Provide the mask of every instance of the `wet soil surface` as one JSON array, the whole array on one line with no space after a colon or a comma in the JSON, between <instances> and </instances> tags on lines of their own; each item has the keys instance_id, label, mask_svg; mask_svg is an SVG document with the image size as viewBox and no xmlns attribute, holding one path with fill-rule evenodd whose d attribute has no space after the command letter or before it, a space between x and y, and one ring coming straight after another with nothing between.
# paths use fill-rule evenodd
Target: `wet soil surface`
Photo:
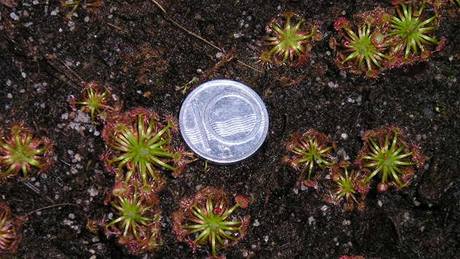
<instances>
[{"instance_id":1,"label":"wet soil surface","mask_svg":"<svg viewBox=\"0 0 460 259\"><path fill-rule=\"evenodd\" d=\"M97 81L111 87L114 93L124 104L125 110L139 106L146 107L163 114L177 115L185 95L176 89L198 77L199 82L212 79L227 78L245 82L261 95L269 110L271 123L267 141L256 155L238 164L227 166L209 165L207 172L202 160L196 161L182 177L167 176L167 186L160 194L163 217L163 247L150 258L204 258L208 253L204 249L194 254L184 243L178 243L172 233L170 216L182 198L205 186L224 187L230 194L246 194L254 200L249 210L253 220L247 238L224 254L229 258L336 258L342 255L362 255L367 257L434 258L453 258L458 256L460 247L460 97L460 44L459 15L455 9L445 10L438 35L449 39L446 48L427 62L387 72L376 79L371 80L338 71L334 63L334 55L327 42L333 32L332 23L339 15L351 16L354 12L371 10L377 6L389 7L389 1L243 1L179 0L161 2L171 18L225 50L225 54L186 33L164 18L160 10L151 1L108 1L96 10L78 8L71 19L64 17L71 11L61 7L59 1L23 0L14 9L0 4L0 123L4 129L13 122L23 121L39 135L48 136L56 142L56 163L48 173L26 180L13 180L1 186L1 199L9 203L16 215L23 215L38 208L61 203L70 203L78 205L57 207L31 214L24 228L24 235L17 257L25 258L130 258L128 254L111 239L90 233L85 226L88 219L100 218L111 210L103 203L104 195L113 185L113 177L104 171L98 157L105 149L100 133L103 126L92 123L88 115L70 110L68 98L81 95L80 81ZM316 192L296 188L297 173L279 163L285 154L284 143L293 132L314 128L326 133L336 140L341 158L353 160L362 144L360 137L365 130L381 127L390 124L403 128L411 139L419 144L429 160L410 187L400 192L392 191L382 194L370 192L365 211L350 213L324 203ZM298 69L262 67L257 61L265 25L275 16L285 10L295 10L309 19L320 21L326 38L314 47L309 65ZM232 50L237 58L227 60ZM259 70L255 70L241 64L237 59Z\"/></svg>"}]
</instances>

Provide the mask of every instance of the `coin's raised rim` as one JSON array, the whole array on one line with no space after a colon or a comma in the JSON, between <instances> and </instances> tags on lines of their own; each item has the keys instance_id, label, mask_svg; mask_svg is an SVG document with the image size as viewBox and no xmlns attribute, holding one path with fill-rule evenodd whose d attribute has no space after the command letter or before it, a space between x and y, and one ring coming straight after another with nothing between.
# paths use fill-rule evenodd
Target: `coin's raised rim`
<instances>
[{"instance_id":1,"label":"coin's raised rim","mask_svg":"<svg viewBox=\"0 0 460 259\"><path fill-rule=\"evenodd\" d=\"M239 162L248 158L253 155L258 151L265 141L268 135L269 125L269 117L267 109L264 102L261 98L258 93L248 86L240 82L232 80L224 79L218 79L205 82L197 87L191 92L187 96L182 103L179 115L179 127L182 137L188 146L192 150L201 157L207 160L217 164L231 164ZM189 100L202 91L206 90L208 88L216 86L217 85L228 85L236 87L243 90L255 100L261 108L261 112L262 116L266 121L263 126L263 137L257 142L255 142L254 150L243 156L236 159L217 159L211 158L207 156L202 152L198 150L191 145L183 130L184 130L181 126L184 120L184 106Z\"/></svg>"}]
</instances>

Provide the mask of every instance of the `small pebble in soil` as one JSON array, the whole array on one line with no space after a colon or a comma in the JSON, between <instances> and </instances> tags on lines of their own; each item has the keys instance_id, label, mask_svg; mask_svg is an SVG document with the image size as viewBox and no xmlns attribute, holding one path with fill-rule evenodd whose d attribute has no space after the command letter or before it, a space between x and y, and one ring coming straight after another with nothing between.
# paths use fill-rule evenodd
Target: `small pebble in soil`
<instances>
[{"instance_id":1,"label":"small pebble in soil","mask_svg":"<svg viewBox=\"0 0 460 259\"><path fill-rule=\"evenodd\" d=\"M267 235L266 234L263 238L265 242L268 242L269 240L269 236Z\"/></svg>"},{"instance_id":2,"label":"small pebble in soil","mask_svg":"<svg viewBox=\"0 0 460 259\"><path fill-rule=\"evenodd\" d=\"M341 137L343 140L347 140L348 138L348 134L347 133L343 133L342 132Z\"/></svg>"},{"instance_id":3,"label":"small pebble in soil","mask_svg":"<svg viewBox=\"0 0 460 259\"><path fill-rule=\"evenodd\" d=\"M337 88L339 85L338 84L331 81L329 82L328 83L328 87L333 88Z\"/></svg>"},{"instance_id":4,"label":"small pebble in soil","mask_svg":"<svg viewBox=\"0 0 460 259\"><path fill-rule=\"evenodd\" d=\"M71 213L68 215L68 218L73 219L75 219L75 214Z\"/></svg>"},{"instance_id":5,"label":"small pebble in soil","mask_svg":"<svg viewBox=\"0 0 460 259\"><path fill-rule=\"evenodd\" d=\"M217 52L215 56L217 59L221 59L222 58L224 54L221 52Z\"/></svg>"},{"instance_id":6,"label":"small pebble in soil","mask_svg":"<svg viewBox=\"0 0 460 259\"><path fill-rule=\"evenodd\" d=\"M349 220L343 220L342 225L347 226L351 224L351 221Z\"/></svg>"},{"instance_id":7,"label":"small pebble in soil","mask_svg":"<svg viewBox=\"0 0 460 259\"><path fill-rule=\"evenodd\" d=\"M88 190L88 194L89 193L91 197L94 197L98 195L98 190L92 186L92 188L91 186Z\"/></svg>"},{"instance_id":8,"label":"small pebble in soil","mask_svg":"<svg viewBox=\"0 0 460 259\"><path fill-rule=\"evenodd\" d=\"M315 223L315 218L312 216L311 215L308 219L308 224L311 225Z\"/></svg>"},{"instance_id":9,"label":"small pebble in soil","mask_svg":"<svg viewBox=\"0 0 460 259\"><path fill-rule=\"evenodd\" d=\"M253 225L255 227L261 226L260 225L260 224L258 220L256 219L255 218Z\"/></svg>"},{"instance_id":10,"label":"small pebble in soil","mask_svg":"<svg viewBox=\"0 0 460 259\"><path fill-rule=\"evenodd\" d=\"M8 99L12 99L13 97L14 96L10 93L8 93L7 96Z\"/></svg>"},{"instance_id":11,"label":"small pebble in soil","mask_svg":"<svg viewBox=\"0 0 460 259\"><path fill-rule=\"evenodd\" d=\"M16 21L20 20L19 19L19 17L16 13L12 12L11 14L10 12L10 18Z\"/></svg>"},{"instance_id":12,"label":"small pebble in soil","mask_svg":"<svg viewBox=\"0 0 460 259\"><path fill-rule=\"evenodd\" d=\"M383 206L383 202L379 200L378 201L377 203L379 207L382 207Z\"/></svg>"},{"instance_id":13,"label":"small pebble in soil","mask_svg":"<svg viewBox=\"0 0 460 259\"><path fill-rule=\"evenodd\" d=\"M350 158L348 154L347 153L344 148L339 148L337 151L337 155L341 157L345 160L347 161L351 159Z\"/></svg>"}]
</instances>

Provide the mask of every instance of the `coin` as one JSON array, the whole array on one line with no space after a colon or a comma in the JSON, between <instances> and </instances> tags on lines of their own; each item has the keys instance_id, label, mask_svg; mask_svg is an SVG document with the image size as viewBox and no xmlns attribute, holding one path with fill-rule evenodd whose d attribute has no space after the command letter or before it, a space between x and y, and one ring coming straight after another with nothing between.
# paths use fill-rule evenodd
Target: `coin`
<instances>
[{"instance_id":1,"label":"coin","mask_svg":"<svg viewBox=\"0 0 460 259\"><path fill-rule=\"evenodd\" d=\"M192 91L186 98L181 107L179 118L179 123L180 131L187 145L196 153L200 156L210 161L220 164L225 164L234 163L247 158L253 154L261 147L268 133L269 120L267 110L262 100L255 91L243 84L232 80L213 80L202 84Z\"/></svg>"}]
</instances>

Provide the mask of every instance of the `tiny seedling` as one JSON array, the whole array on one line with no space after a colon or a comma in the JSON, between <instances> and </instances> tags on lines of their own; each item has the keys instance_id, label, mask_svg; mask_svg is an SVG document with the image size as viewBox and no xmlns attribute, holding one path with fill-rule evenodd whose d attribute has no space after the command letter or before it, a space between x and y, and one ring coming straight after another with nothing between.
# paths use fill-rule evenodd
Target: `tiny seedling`
<instances>
[{"instance_id":1,"label":"tiny seedling","mask_svg":"<svg viewBox=\"0 0 460 259\"><path fill-rule=\"evenodd\" d=\"M247 208L249 203L247 198L242 196L236 196L235 200L236 204L230 208L227 196L223 190L208 187L198 192L193 198L182 200L180 209L173 214L173 229L179 241L186 241L194 250L198 247L208 244L211 248L211 254L213 257L217 256L218 248L227 247L235 244L245 236L249 223L249 216L241 217L233 216L238 208Z\"/></svg>"},{"instance_id":2,"label":"tiny seedling","mask_svg":"<svg viewBox=\"0 0 460 259\"><path fill-rule=\"evenodd\" d=\"M359 171L355 170L349 168L349 163L343 161L331 168L331 179L333 184L329 188L329 199L331 203L338 205L343 204L344 211L351 211L358 205L359 210L364 208L364 200L366 193L362 193L360 188L363 178Z\"/></svg>"},{"instance_id":3,"label":"tiny seedling","mask_svg":"<svg viewBox=\"0 0 460 259\"><path fill-rule=\"evenodd\" d=\"M424 157L420 152L418 147L407 143L401 129L394 127L389 127L365 132L363 136L364 145L358 156L357 163L361 168L368 169L370 173L366 176L365 181L368 185L372 179L378 175L380 176L380 182L377 187L378 192L386 192L390 184L398 188L406 187L410 182L417 168L421 168L424 163Z\"/></svg>"},{"instance_id":4,"label":"tiny seedling","mask_svg":"<svg viewBox=\"0 0 460 259\"><path fill-rule=\"evenodd\" d=\"M21 171L23 177L29 177L34 167L40 172L46 171L52 163L53 149L53 145L51 140L45 137L39 138L33 136L32 131L22 124L18 124L11 127L9 137L3 136L0 132L0 179L3 179L18 175Z\"/></svg>"},{"instance_id":5,"label":"tiny seedling","mask_svg":"<svg viewBox=\"0 0 460 259\"><path fill-rule=\"evenodd\" d=\"M283 162L289 165L296 170L301 172L300 179L303 184L308 187L312 187L316 188L317 182L314 178L314 174L319 171L332 166L334 163L332 155L334 147L334 143L324 134L313 129L311 129L302 134L297 133L292 136L291 139L286 146L289 155L284 158Z\"/></svg>"},{"instance_id":6,"label":"tiny seedling","mask_svg":"<svg viewBox=\"0 0 460 259\"><path fill-rule=\"evenodd\" d=\"M302 65L307 59L310 53L312 46L312 42L320 40L321 36L317 25L306 25L305 20L298 15L292 12L286 12L272 20L269 24L266 29L268 35L265 40L266 44L269 49L262 53L260 59L264 62L278 64L290 64L295 66Z\"/></svg>"},{"instance_id":7,"label":"tiny seedling","mask_svg":"<svg viewBox=\"0 0 460 259\"><path fill-rule=\"evenodd\" d=\"M96 82L92 82L84 85L82 100L80 101L76 101L72 99L72 106L76 105L80 106L82 111L90 114L92 120L94 120L99 114L115 109L108 104L111 98L111 93L108 88L102 89Z\"/></svg>"}]
</instances>

